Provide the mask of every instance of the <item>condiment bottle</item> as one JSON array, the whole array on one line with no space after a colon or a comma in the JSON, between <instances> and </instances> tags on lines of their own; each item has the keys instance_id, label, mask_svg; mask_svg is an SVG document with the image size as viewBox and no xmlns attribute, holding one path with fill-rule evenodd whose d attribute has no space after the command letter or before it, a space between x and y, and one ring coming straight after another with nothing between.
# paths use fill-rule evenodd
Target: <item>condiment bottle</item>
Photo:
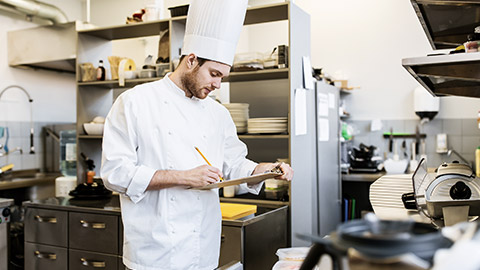
<instances>
[{"instance_id":1,"label":"condiment bottle","mask_svg":"<svg viewBox=\"0 0 480 270\"><path fill-rule=\"evenodd\" d=\"M106 80L105 79L105 69L103 65L103 60L99 60L99 64L96 71L96 79L102 81Z\"/></svg>"},{"instance_id":2,"label":"condiment bottle","mask_svg":"<svg viewBox=\"0 0 480 270\"><path fill-rule=\"evenodd\" d=\"M480 112L479 110L477 117L477 126L480 130Z\"/></svg>"},{"instance_id":3,"label":"condiment bottle","mask_svg":"<svg viewBox=\"0 0 480 270\"><path fill-rule=\"evenodd\" d=\"M476 164L475 168L476 176L479 177L480 177L480 146L478 147L477 148L475 152L475 166Z\"/></svg>"}]
</instances>

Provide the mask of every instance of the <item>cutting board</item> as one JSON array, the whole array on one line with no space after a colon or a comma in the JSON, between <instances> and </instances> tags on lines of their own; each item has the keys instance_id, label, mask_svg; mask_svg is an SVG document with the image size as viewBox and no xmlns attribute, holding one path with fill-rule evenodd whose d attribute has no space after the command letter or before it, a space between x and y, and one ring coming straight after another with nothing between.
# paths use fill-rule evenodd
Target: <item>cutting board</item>
<instances>
[{"instance_id":1,"label":"cutting board","mask_svg":"<svg viewBox=\"0 0 480 270\"><path fill-rule=\"evenodd\" d=\"M229 220L233 220L237 219L256 213L257 209L257 206L255 205L240 204L234 203L220 203L221 210L222 214L222 219Z\"/></svg>"}]
</instances>

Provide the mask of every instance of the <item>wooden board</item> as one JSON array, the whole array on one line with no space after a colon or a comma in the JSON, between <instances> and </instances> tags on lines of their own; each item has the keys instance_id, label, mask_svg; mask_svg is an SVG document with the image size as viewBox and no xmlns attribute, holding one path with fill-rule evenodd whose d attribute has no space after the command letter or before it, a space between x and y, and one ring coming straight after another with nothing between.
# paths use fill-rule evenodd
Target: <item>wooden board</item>
<instances>
[{"instance_id":1,"label":"wooden board","mask_svg":"<svg viewBox=\"0 0 480 270\"><path fill-rule=\"evenodd\" d=\"M254 184L260 183L262 181L271 178L272 178L283 175L280 173L275 173L269 172L271 173L267 173L254 175L247 177L230 180L224 181L211 184L201 187L194 188L192 189L205 190L216 188L219 188L229 186L238 185L243 183Z\"/></svg>"}]
</instances>

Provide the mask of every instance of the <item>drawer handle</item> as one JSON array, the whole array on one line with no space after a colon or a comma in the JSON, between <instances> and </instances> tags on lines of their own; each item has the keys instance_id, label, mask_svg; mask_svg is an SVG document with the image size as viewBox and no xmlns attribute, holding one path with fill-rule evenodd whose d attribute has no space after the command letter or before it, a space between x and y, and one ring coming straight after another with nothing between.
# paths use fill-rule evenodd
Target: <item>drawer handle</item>
<instances>
[{"instance_id":1,"label":"drawer handle","mask_svg":"<svg viewBox=\"0 0 480 270\"><path fill-rule=\"evenodd\" d=\"M56 224L57 222L57 218L53 217L44 217L37 215L33 218L37 221L40 222L42 222Z\"/></svg>"},{"instance_id":2,"label":"drawer handle","mask_svg":"<svg viewBox=\"0 0 480 270\"><path fill-rule=\"evenodd\" d=\"M51 253L41 252L37 250L37 251L34 252L35 256L38 258L43 259L56 260L57 257L55 253Z\"/></svg>"},{"instance_id":3,"label":"drawer handle","mask_svg":"<svg viewBox=\"0 0 480 270\"><path fill-rule=\"evenodd\" d=\"M82 264L85 266L90 266L96 268L104 268L106 267L106 263L103 261L98 261L88 260L84 258L81 258Z\"/></svg>"},{"instance_id":4,"label":"drawer handle","mask_svg":"<svg viewBox=\"0 0 480 270\"><path fill-rule=\"evenodd\" d=\"M100 229L105 229L106 227L105 223L91 223L84 220L80 220L80 222L82 226L83 227L87 228Z\"/></svg>"}]
</instances>

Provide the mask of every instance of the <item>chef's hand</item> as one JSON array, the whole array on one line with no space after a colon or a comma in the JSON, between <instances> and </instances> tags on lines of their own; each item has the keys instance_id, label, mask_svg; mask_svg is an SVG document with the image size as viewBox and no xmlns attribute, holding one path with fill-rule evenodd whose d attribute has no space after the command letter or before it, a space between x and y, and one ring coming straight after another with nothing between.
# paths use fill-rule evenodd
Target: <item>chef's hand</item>
<instances>
[{"instance_id":1,"label":"chef's hand","mask_svg":"<svg viewBox=\"0 0 480 270\"><path fill-rule=\"evenodd\" d=\"M273 169L278 166L283 173L283 175L275 177L275 179L288 180L288 181L292 180L294 172L292 168L287 164L282 162L283 163L259 163L255 168L252 174L252 175L259 174L267 172L269 172Z\"/></svg>"},{"instance_id":2,"label":"chef's hand","mask_svg":"<svg viewBox=\"0 0 480 270\"><path fill-rule=\"evenodd\" d=\"M223 175L223 173L217 168L207 165L202 165L195 168L188 170L184 171L184 180L188 186L195 187L201 187L210 184L218 182Z\"/></svg>"}]
</instances>

